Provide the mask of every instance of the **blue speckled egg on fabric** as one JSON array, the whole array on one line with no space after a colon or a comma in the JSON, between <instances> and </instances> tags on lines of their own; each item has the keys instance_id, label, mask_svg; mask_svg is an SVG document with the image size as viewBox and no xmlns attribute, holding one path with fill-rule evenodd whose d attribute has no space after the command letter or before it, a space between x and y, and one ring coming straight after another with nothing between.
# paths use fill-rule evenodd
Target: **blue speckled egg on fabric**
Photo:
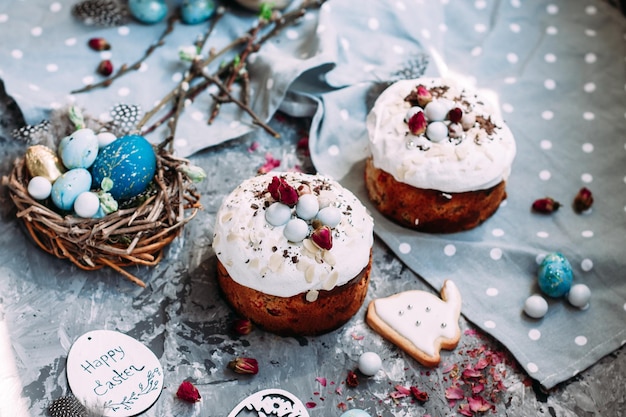
<instances>
[{"instance_id":1,"label":"blue speckled egg on fabric","mask_svg":"<svg viewBox=\"0 0 626 417\"><path fill-rule=\"evenodd\" d=\"M192 24L190 25L201 23L209 19L215 13L215 4L213 0L184 0L181 7L181 20L186 24Z\"/></svg>"},{"instance_id":2,"label":"blue speckled egg on fabric","mask_svg":"<svg viewBox=\"0 0 626 417\"><path fill-rule=\"evenodd\" d=\"M573 279L573 273L571 265L565 256L557 252L547 254L540 265L538 272L538 284L542 292L549 296L554 298L561 297L568 293L571 287Z\"/></svg>"},{"instance_id":3,"label":"blue speckled egg on fabric","mask_svg":"<svg viewBox=\"0 0 626 417\"><path fill-rule=\"evenodd\" d=\"M140 22L147 24L152 24L157 23L164 19L167 14L168 9L164 0L129 0L128 3L129 10L132 16Z\"/></svg>"},{"instance_id":4,"label":"blue speckled egg on fabric","mask_svg":"<svg viewBox=\"0 0 626 417\"><path fill-rule=\"evenodd\" d=\"M92 172L94 188L99 188L106 177L112 181L112 187L109 191L113 198L119 201L131 198L143 192L154 178L156 167L156 155L152 146L143 136L135 135L128 135L120 138L101 149L92 167Z\"/></svg>"},{"instance_id":5,"label":"blue speckled egg on fabric","mask_svg":"<svg viewBox=\"0 0 626 417\"><path fill-rule=\"evenodd\" d=\"M51 194L51 198L55 206L63 210L71 210L78 195L90 189L92 182L92 177L89 171L83 168L76 168L66 172L57 179L52 186Z\"/></svg>"}]
</instances>

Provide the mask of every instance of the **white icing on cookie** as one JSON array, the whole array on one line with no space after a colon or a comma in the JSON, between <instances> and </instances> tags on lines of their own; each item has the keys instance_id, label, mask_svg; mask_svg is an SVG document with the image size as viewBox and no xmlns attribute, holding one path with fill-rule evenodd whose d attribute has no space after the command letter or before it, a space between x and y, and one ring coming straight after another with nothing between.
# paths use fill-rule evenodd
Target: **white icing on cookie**
<instances>
[{"instance_id":1,"label":"white icing on cookie","mask_svg":"<svg viewBox=\"0 0 626 417\"><path fill-rule=\"evenodd\" d=\"M289 297L306 292L308 301L315 301L319 290L328 290L346 283L354 278L368 265L373 241L373 221L366 209L355 195L335 181L325 177L294 172L269 172L271 173L247 179L225 198L216 216L213 245L216 255L234 281L245 286L274 296ZM274 201L267 189L274 176L284 177L294 189L305 184L318 199L320 208L333 207L339 210L338 223L332 227L332 249L323 250L316 246L309 237L300 242L289 242L283 233L286 225L272 226L266 219L265 213ZM297 217L294 207L291 214L292 218Z\"/></svg>"},{"instance_id":2,"label":"white icing on cookie","mask_svg":"<svg viewBox=\"0 0 626 417\"><path fill-rule=\"evenodd\" d=\"M447 280L444 284L442 291L443 300L428 292L415 290L400 293L384 298L373 300L378 317L390 327L408 340L420 350L429 356L435 356L439 349L438 339L454 339L460 332L458 322L461 309L461 295L453 281Z\"/></svg>"},{"instance_id":3,"label":"white icing on cookie","mask_svg":"<svg viewBox=\"0 0 626 417\"><path fill-rule=\"evenodd\" d=\"M367 127L374 166L392 175L396 180L418 188L439 190L445 192L460 192L480 190L489 188L508 178L516 151L514 138L510 130L499 115L496 107L489 104L487 98L468 89L460 87L453 80L433 78L421 78L414 80L401 80L388 87L378 98L367 119ZM441 96L437 98L437 102L448 103L449 108L458 107L480 118L491 120L493 129L485 129L478 123L464 132L457 140L443 140L436 142L425 137L411 135L405 118L412 105L404 99L420 84L429 89L441 89ZM412 142L415 146L408 150L406 142Z\"/></svg>"}]
</instances>

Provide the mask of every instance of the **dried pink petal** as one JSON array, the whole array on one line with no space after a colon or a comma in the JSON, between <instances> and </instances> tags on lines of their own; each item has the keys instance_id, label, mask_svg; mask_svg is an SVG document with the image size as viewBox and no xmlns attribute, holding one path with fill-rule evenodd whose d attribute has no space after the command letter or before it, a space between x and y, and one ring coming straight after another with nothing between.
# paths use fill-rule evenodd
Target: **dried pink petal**
<instances>
[{"instance_id":1,"label":"dried pink petal","mask_svg":"<svg viewBox=\"0 0 626 417\"><path fill-rule=\"evenodd\" d=\"M428 394L429 393L420 391L416 386L410 386L410 391L413 397L418 401L422 403L427 401L429 398Z\"/></svg>"},{"instance_id":2,"label":"dried pink petal","mask_svg":"<svg viewBox=\"0 0 626 417\"><path fill-rule=\"evenodd\" d=\"M484 391L485 387L483 383L477 383L472 386L472 393L474 394L478 394Z\"/></svg>"},{"instance_id":3,"label":"dried pink petal","mask_svg":"<svg viewBox=\"0 0 626 417\"><path fill-rule=\"evenodd\" d=\"M483 398L484 397L478 396L475 396L468 398L469 407L471 411L476 412L483 412L487 411L492 408L492 405Z\"/></svg>"},{"instance_id":4,"label":"dried pink petal","mask_svg":"<svg viewBox=\"0 0 626 417\"><path fill-rule=\"evenodd\" d=\"M271 154L272 153L267 153L265 156L266 161L265 164L260 167L257 171L258 173L263 174L267 173L280 166L281 162L279 159L275 159Z\"/></svg>"},{"instance_id":5,"label":"dried pink petal","mask_svg":"<svg viewBox=\"0 0 626 417\"><path fill-rule=\"evenodd\" d=\"M449 373L450 372L454 369L455 369L456 365L456 364L449 364L442 367L442 373L445 374Z\"/></svg>"},{"instance_id":6,"label":"dried pink petal","mask_svg":"<svg viewBox=\"0 0 626 417\"><path fill-rule=\"evenodd\" d=\"M316 403L314 402L308 402L305 404L306 408L307 408L311 409L316 407Z\"/></svg>"},{"instance_id":7,"label":"dried pink petal","mask_svg":"<svg viewBox=\"0 0 626 417\"><path fill-rule=\"evenodd\" d=\"M469 404L465 403L466 404L461 404L458 411L459 413L460 414L468 417L472 417L474 413L471 410Z\"/></svg>"},{"instance_id":8,"label":"dried pink petal","mask_svg":"<svg viewBox=\"0 0 626 417\"><path fill-rule=\"evenodd\" d=\"M481 372L477 370L470 367L468 367L462 371L462 378L464 379L479 378L483 376Z\"/></svg>"},{"instance_id":9,"label":"dried pink petal","mask_svg":"<svg viewBox=\"0 0 626 417\"><path fill-rule=\"evenodd\" d=\"M394 388L396 389L396 393L397 392L403 397L408 397L410 394L411 396L411 390L408 388L404 387L401 385L396 385Z\"/></svg>"},{"instance_id":10,"label":"dried pink petal","mask_svg":"<svg viewBox=\"0 0 626 417\"><path fill-rule=\"evenodd\" d=\"M260 143L256 141L254 141L248 148L248 152L252 153L258 149L260 145Z\"/></svg>"},{"instance_id":11,"label":"dried pink petal","mask_svg":"<svg viewBox=\"0 0 626 417\"><path fill-rule=\"evenodd\" d=\"M463 391L458 385L454 385L445 389L445 397L450 400L456 400L465 398L464 392Z\"/></svg>"},{"instance_id":12,"label":"dried pink petal","mask_svg":"<svg viewBox=\"0 0 626 417\"><path fill-rule=\"evenodd\" d=\"M323 387L326 387L327 385L327 379L323 377L316 377L315 380L320 383Z\"/></svg>"},{"instance_id":13,"label":"dried pink petal","mask_svg":"<svg viewBox=\"0 0 626 417\"><path fill-rule=\"evenodd\" d=\"M474 367L474 369L481 370L487 367L489 363L489 361L485 358L480 358Z\"/></svg>"}]
</instances>

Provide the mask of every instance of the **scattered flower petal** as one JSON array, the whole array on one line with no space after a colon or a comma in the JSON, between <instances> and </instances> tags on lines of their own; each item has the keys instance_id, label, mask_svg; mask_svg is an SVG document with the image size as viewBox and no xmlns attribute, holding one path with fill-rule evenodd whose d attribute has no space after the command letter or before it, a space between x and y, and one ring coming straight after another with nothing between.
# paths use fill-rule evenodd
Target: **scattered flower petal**
<instances>
[{"instance_id":1,"label":"scattered flower petal","mask_svg":"<svg viewBox=\"0 0 626 417\"><path fill-rule=\"evenodd\" d=\"M465 396L463 390L457 385L456 385L446 388L445 393L445 397L450 400L456 400L465 398Z\"/></svg>"},{"instance_id":2,"label":"scattered flower petal","mask_svg":"<svg viewBox=\"0 0 626 417\"><path fill-rule=\"evenodd\" d=\"M228 363L227 367L237 373L244 374L251 374L253 375L258 373L258 363L256 359L252 358L241 358L241 357L233 360Z\"/></svg>"},{"instance_id":3,"label":"scattered flower petal","mask_svg":"<svg viewBox=\"0 0 626 417\"><path fill-rule=\"evenodd\" d=\"M235 332L241 335L245 335L249 334L252 330L253 326L251 321L248 319L236 319L233 326Z\"/></svg>"},{"instance_id":4,"label":"scattered flower petal","mask_svg":"<svg viewBox=\"0 0 626 417\"><path fill-rule=\"evenodd\" d=\"M258 173L263 174L267 173L280 166L281 162L279 159L275 159L271 154L272 153L267 153L265 156L266 161L264 165L263 165L258 169Z\"/></svg>"},{"instance_id":5,"label":"scattered flower petal","mask_svg":"<svg viewBox=\"0 0 626 417\"><path fill-rule=\"evenodd\" d=\"M579 190L574 200L574 208L577 213L583 212L589 209L592 205L594 200L591 191L585 187L584 187Z\"/></svg>"},{"instance_id":6,"label":"scattered flower petal","mask_svg":"<svg viewBox=\"0 0 626 417\"><path fill-rule=\"evenodd\" d=\"M558 210L561 204L550 197L546 197L539 199L535 200L532 205L532 210L541 213L548 214Z\"/></svg>"},{"instance_id":7,"label":"scattered flower petal","mask_svg":"<svg viewBox=\"0 0 626 417\"><path fill-rule=\"evenodd\" d=\"M346 384L350 387L357 387L359 384L358 378L355 372L351 371L348 371L348 374L346 380Z\"/></svg>"},{"instance_id":8,"label":"scattered flower petal","mask_svg":"<svg viewBox=\"0 0 626 417\"><path fill-rule=\"evenodd\" d=\"M201 396L198 390L191 382L187 381L183 381L180 385L175 395L181 400L193 403L200 401Z\"/></svg>"}]
</instances>

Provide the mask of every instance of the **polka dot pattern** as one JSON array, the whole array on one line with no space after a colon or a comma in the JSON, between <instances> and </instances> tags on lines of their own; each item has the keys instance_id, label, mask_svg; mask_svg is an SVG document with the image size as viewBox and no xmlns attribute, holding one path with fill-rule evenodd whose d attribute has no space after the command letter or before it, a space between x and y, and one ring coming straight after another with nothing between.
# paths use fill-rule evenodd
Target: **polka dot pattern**
<instances>
[{"instance_id":1,"label":"polka dot pattern","mask_svg":"<svg viewBox=\"0 0 626 417\"><path fill-rule=\"evenodd\" d=\"M324 45L332 45L338 61L336 69L360 59L352 68L353 79L339 79L335 85L348 86L387 81L388 73L422 50L445 47L441 53L451 71L460 71L479 86L493 87L499 109L518 139L518 155L510 178L509 199L502 204L494 216L476 229L460 235L422 237L398 232L391 240L380 235L407 265L430 283L443 276L453 278L462 288L465 315L497 338L503 334L518 337L507 348L524 352L522 364L532 376L540 379L551 374L571 375L589 364L576 363L576 368L552 369L542 354L554 341L554 328L563 329L573 316L582 323L603 307L594 302L587 311L575 311L563 300L550 300L550 312L538 322L522 315L520 306L533 288L535 270L547 252L557 250L566 251L575 272L575 282L598 283L598 274L606 268L606 258L594 248L601 245L610 229L598 223L598 218L626 214L626 201L621 200L616 211L604 198L583 214L574 213L571 208L572 195L583 185L602 195L616 194L626 183L626 169L618 169L608 188L605 167L598 169L597 160L622 151L622 162L626 156L626 132L621 128L626 117L626 79L608 80L602 74L606 67L621 75L626 58L615 51L623 51L623 34L619 47L608 50L604 43L609 33L604 7L597 7L592 0L574 9L564 0L550 0L541 3L508 0L497 6L489 0L420 2L393 0L381 14L364 7L357 17L358 25L337 25L343 2L323 4L318 15L307 14L300 24L312 26L306 34L300 26L284 28L275 46L283 52L288 48L304 70L308 59L318 57ZM151 39L159 29L130 24L103 30L114 49L97 53L85 49L86 35L80 32L60 32L46 22L70 16L66 1L48 1L37 11L46 17L24 28L20 36L33 45L57 37L53 47L85 64L73 81L82 86L101 80L92 70L97 59L121 60L127 46L139 39ZM329 139L319 129L311 141L317 160L330 160L339 167L361 145L353 143L349 151L341 139L362 129L361 96L353 96L338 104L324 97L333 114L325 113L323 128L334 132ZM141 93L137 79L157 79L165 92L184 79L183 66L169 62L166 69L158 53L140 66L137 76L114 83L105 94L117 102L139 101L147 108L161 96ZM20 93L50 96L49 86L40 80L54 79L70 71L68 63L51 56L36 60L27 42L12 44L5 53L10 65L22 67L30 62L41 77L30 77ZM255 69L274 63L261 49L249 58L251 79L259 81L251 87L254 94L270 95L288 82L270 70L255 78ZM598 335L583 327L569 330L559 341L571 355L584 355L598 345ZM551 194L563 204L559 212L547 217L529 211L532 199ZM186 101L185 123L207 126L206 103ZM220 128L244 134L250 123L238 117L224 120ZM200 135L181 130L174 146L191 150ZM391 13L400 18L412 16L411 24L402 26L401 37L385 18ZM5 31L16 20L10 8L0 11L0 30ZM67 105L64 91L42 107L61 108ZM314 74L321 83L330 84L338 71L320 72ZM384 40L382 50L361 41L364 37ZM439 14L463 19L462 28L454 20L436 21ZM607 137L621 138L617 145L607 151ZM607 88L614 90L611 106L604 104ZM168 44L166 57L176 57L176 47ZM86 95L67 98L85 104ZM625 319L626 305L619 301L619 312ZM446 13L413 13L418 8ZM206 92L215 94L219 91L214 85ZM310 42L316 35L325 42ZM318 49L305 49L311 43ZM382 220L376 226L385 229ZM1 71L8 71L3 61ZM233 137L222 135L222 141Z\"/></svg>"}]
</instances>

